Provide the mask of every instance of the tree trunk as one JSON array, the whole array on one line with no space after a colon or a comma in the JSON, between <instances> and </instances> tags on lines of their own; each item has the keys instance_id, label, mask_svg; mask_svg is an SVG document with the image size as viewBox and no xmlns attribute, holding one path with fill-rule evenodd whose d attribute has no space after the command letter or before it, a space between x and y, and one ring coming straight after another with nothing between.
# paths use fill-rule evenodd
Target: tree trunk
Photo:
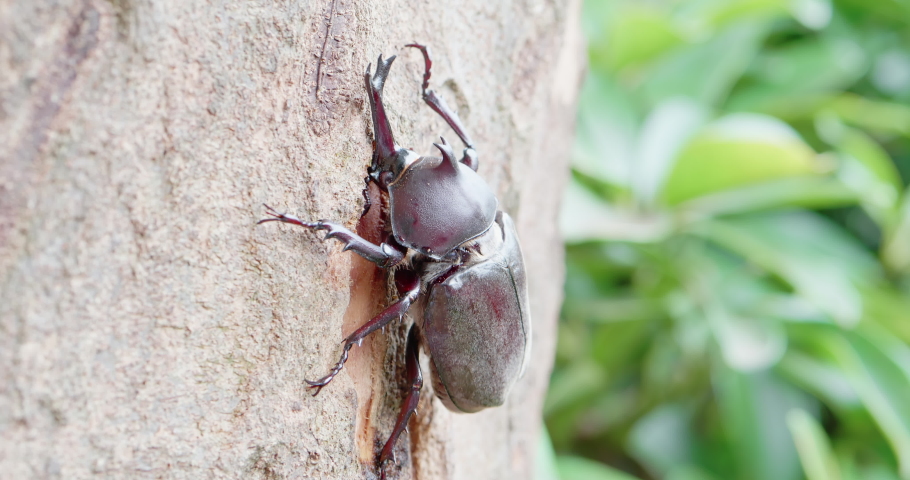
<instances>
[{"instance_id":1,"label":"tree trunk","mask_svg":"<svg viewBox=\"0 0 910 480\"><path fill-rule=\"evenodd\" d=\"M362 180L371 157L371 128L361 72L379 53L399 55L385 90L397 142L429 155L439 134L458 140L418 96L423 63L418 51L401 47L414 40L431 45L435 61L431 84L459 113L478 146L481 173L518 225L529 273L533 321L533 363L505 406L469 415L452 414L425 388L418 414L398 445L389 478L448 479L531 478L543 397L552 359L563 266L556 224L557 203L567 177L574 109L583 56L578 24L579 2L471 0L463 3L335 0L259 2L160 0L0 1L0 357L0 478L376 478L376 455L391 430L405 391L402 359L407 320L372 336L353 351L345 369L318 397L310 397L302 379L323 376L339 357L341 339L389 302L385 272L313 233L279 224L256 225L267 203L305 219L331 219L365 232L372 224L360 221Z\"/></svg>"}]
</instances>

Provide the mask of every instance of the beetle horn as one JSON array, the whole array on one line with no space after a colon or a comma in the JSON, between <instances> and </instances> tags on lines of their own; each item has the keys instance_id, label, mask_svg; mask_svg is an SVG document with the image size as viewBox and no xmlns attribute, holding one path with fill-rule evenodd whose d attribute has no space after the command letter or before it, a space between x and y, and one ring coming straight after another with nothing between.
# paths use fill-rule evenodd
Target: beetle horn
<instances>
[{"instance_id":1,"label":"beetle horn","mask_svg":"<svg viewBox=\"0 0 910 480\"><path fill-rule=\"evenodd\" d=\"M440 137L440 143L433 143L441 152L443 157L443 161L439 166L445 165L449 165L456 173L458 170L458 161L454 154L454 152L446 141L444 137Z\"/></svg>"}]
</instances>

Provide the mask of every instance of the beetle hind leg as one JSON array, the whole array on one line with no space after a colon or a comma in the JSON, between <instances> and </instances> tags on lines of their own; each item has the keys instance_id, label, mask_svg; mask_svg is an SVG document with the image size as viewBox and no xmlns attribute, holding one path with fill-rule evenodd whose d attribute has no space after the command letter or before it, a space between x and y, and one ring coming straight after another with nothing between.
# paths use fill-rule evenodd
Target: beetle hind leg
<instances>
[{"instance_id":1,"label":"beetle hind leg","mask_svg":"<svg viewBox=\"0 0 910 480\"><path fill-rule=\"evenodd\" d=\"M401 318L418 298L420 291L420 281L415 279L398 301L388 307L348 336L344 341L343 351L340 359L325 377L313 381L305 380L309 387L315 389L313 396L318 395L322 388L329 384L342 369L348 358L348 353L355 344L359 345L365 337L389 324L394 320Z\"/></svg>"},{"instance_id":2,"label":"beetle hind leg","mask_svg":"<svg viewBox=\"0 0 910 480\"><path fill-rule=\"evenodd\" d=\"M406 350L406 369L409 388L391 435L385 444L378 460L382 479L385 479L385 463L392 458L395 444L406 428L410 419L417 410L420 394L423 384L422 374L420 370L418 353L419 341L416 325L412 325L409 331Z\"/></svg>"},{"instance_id":3,"label":"beetle hind leg","mask_svg":"<svg viewBox=\"0 0 910 480\"><path fill-rule=\"evenodd\" d=\"M466 146L461 162L476 171L479 164L479 160L474 145L473 141L468 134L456 112L447 105L443 98L438 95L435 91L429 89L429 80L431 76L432 61L427 47L421 44L413 43L405 46L419 49L424 57L425 65L425 71L422 86L422 98L436 113L440 115L455 132Z\"/></svg>"}]
</instances>

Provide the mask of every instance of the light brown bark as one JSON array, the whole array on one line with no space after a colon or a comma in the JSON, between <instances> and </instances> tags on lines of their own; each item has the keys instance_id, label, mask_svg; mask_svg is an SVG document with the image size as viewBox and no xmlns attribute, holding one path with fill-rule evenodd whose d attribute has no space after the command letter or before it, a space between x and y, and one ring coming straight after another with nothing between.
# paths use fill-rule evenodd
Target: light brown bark
<instances>
[{"instance_id":1,"label":"light brown bark","mask_svg":"<svg viewBox=\"0 0 910 480\"><path fill-rule=\"evenodd\" d=\"M543 396L549 375L562 279L561 245L556 230L557 203L566 178L575 99L583 56L577 22L578 2L522 1L413 2L352 0L253 2L162 0L4 0L0 10L0 478L375 478L375 456L390 431L404 392L402 356L406 323L376 334L354 349L345 371L317 397L310 397L302 380L324 375L340 354L340 340L388 302L385 274L313 233L274 224L256 226L265 202L307 219L328 218L356 228L362 204L362 179L371 156L369 111L360 74L379 53L400 54L385 89L397 142L427 154L438 135L454 136L419 98L420 53L401 46L415 40L431 45L435 58L432 85L458 110L480 150L481 171L518 224L530 276L534 350L532 364L505 406L470 415L451 414L426 390L410 434L401 439L390 478L451 479L531 478Z\"/></svg>"}]
</instances>

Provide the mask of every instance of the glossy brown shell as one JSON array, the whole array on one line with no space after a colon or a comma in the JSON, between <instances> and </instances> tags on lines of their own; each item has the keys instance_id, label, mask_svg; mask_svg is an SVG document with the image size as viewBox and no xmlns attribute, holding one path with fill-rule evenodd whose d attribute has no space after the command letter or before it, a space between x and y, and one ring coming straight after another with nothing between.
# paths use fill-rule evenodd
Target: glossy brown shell
<instances>
[{"instance_id":1,"label":"glossy brown shell","mask_svg":"<svg viewBox=\"0 0 910 480\"><path fill-rule=\"evenodd\" d=\"M482 234L489 229L495 218L498 204L497 199L484 180L474 171L461 163L437 157L421 157L405 170L389 187L392 230L397 242L404 246L434 258L440 258L465 242Z\"/></svg>"},{"instance_id":2,"label":"glossy brown shell","mask_svg":"<svg viewBox=\"0 0 910 480\"><path fill-rule=\"evenodd\" d=\"M525 270L514 224L507 214L502 213L499 219L504 237L503 247L486 261L458 270L443 281L431 287L424 312L423 333L430 357L436 395L453 411L474 412L503 404L516 380L522 375L530 347L531 336Z\"/></svg>"}]
</instances>

